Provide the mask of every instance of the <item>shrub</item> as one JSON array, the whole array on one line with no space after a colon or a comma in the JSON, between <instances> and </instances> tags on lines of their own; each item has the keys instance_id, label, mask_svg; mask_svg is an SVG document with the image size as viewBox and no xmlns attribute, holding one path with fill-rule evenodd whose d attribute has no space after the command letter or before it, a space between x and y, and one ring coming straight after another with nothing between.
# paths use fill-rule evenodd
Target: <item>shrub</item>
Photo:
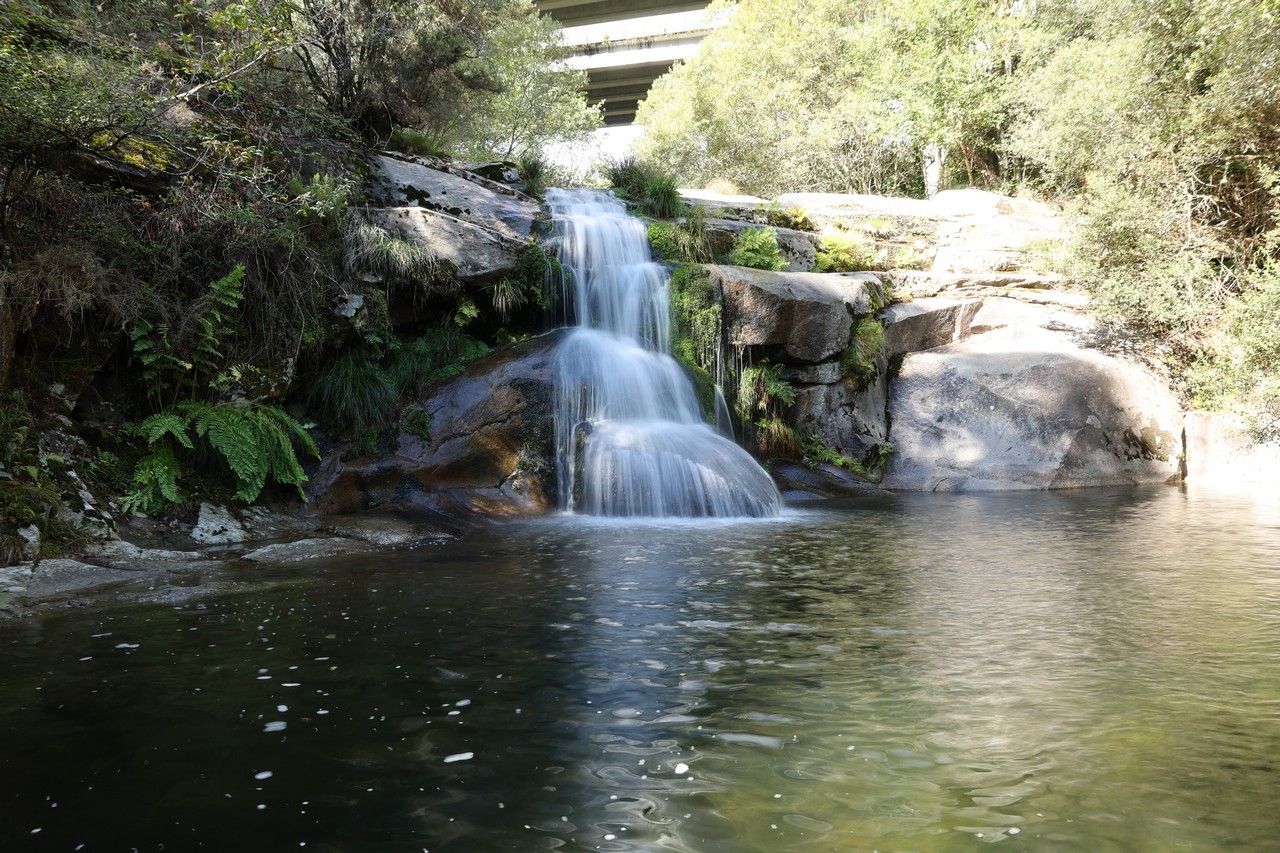
<instances>
[{"instance_id":1,"label":"shrub","mask_svg":"<svg viewBox=\"0 0 1280 853\"><path fill-rule=\"evenodd\" d=\"M393 130L387 145L389 149L412 155L427 157L448 157L448 153L434 140L426 134L407 128L400 127Z\"/></svg>"},{"instance_id":2,"label":"shrub","mask_svg":"<svg viewBox=\"0 0 1280 853\"><path fill-rule=\"evenodd\" d=\"M369 275L380 277L387 282L404 282L427 283L439 271L440 265L435 255L427 248L392 235L382 228L365 222L357 222L346 229L343 239L343 264L348 273L354 276Z\"/></svg>"},{"instance_id":3,"label":"shrub","mask_svg":"<svg viewBox=\"0 0 1280 853\"><path fill-rule=\"evenodd\" d=\"M389 416L397 397L396 384L380 364L379 356L367 344L347 347L336 354L313 378L306 392L307 403L315 411L320 422L326 429L335 434L354 433L370 427L381 427Z\"/></svg>"},{"instance_id":4,"label":"shrub","mask_svg":"<svg viewBox=\"0 0 1280 853\"><path fill-rule=\"evenodd\" d=\"M489 347L471 336L456 324L442 324L413 337L400 339L388 360L386 372L397 394L411 391L420 384L428 384L461 372L466 362L490 353Z\"/></svg>"},{"instance_id":5,"label":"shrub","mask_svg":"<svg viewBox=\"0 0 1280 853\"><path fill-rule=\"evenodd\" d=\"M684 206L676 185L676 179L670 175L659 175L655 174L646 178L644 185L642 207L650 215L661 218L672 218L678 215Z\"/></svg>"}]
</instances>

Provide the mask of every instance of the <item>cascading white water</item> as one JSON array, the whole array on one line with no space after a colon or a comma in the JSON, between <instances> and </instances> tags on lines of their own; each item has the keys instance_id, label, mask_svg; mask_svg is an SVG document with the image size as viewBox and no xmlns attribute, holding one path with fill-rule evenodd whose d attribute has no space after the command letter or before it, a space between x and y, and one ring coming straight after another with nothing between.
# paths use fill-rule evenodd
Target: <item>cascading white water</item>
<instances>
[{"instance_id":1,"label":"cascading white water","mask_svg":"<svg viewBox=\"0 0 1280 853\"><path fill-rule=\"evenodd\" d=\"M584 190L549 190L548 195L559 243L559 258L566 271L565 301L574 327L557 353L556 406L557 475L564 509L593 515L671 517L760 517L778 514L780 495L767 473L742 449L704 422L691 382L670 354L670 311L667 274L661 266L651 262L644 224L627 214L622 203L605 192Z\"/></svg>"}]
</instances>

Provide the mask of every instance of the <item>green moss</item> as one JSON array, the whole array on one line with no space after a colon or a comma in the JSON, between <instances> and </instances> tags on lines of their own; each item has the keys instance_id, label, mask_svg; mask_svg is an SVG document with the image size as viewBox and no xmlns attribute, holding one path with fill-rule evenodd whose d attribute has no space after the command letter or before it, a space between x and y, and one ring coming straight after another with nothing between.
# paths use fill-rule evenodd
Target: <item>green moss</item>
<instances>
[{"instance_id":1,"label":"green moss","mask_svg":"<svg viewBox=\"0 0 1280 853\"><path fill-rule=\"evenodd\" d=\"M873 378L876 372L875 360L884 349L884 328L872 315L864 315L857 318L851 336L850 345L842 352L841 365L844 376L860 384L865 384Z\"/></svg>"}]
</instances>

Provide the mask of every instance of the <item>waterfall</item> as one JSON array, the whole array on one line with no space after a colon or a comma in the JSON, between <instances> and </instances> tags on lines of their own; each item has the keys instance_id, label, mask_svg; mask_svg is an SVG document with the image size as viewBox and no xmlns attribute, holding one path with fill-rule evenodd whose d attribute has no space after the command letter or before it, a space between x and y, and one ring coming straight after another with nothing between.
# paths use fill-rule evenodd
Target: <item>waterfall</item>
<instances>
[{"instance_id":1,"label":"waterfall","mask_svg":"<svg viewBox=\"0 0 1280 853\"><path fill-rule=\"evenodd\" d=\"M671 517L760 517L778 514L780 495L767 473L740 447L705 423L690 380L669 353L671 317L667 274L651 260L644 224L627 214L622 203L603 191L556 189L548 192L565 279L563 299L572 329L557 353L555 421L558 481L563 509L594 515Z\"/></svg>"}]
</instances>

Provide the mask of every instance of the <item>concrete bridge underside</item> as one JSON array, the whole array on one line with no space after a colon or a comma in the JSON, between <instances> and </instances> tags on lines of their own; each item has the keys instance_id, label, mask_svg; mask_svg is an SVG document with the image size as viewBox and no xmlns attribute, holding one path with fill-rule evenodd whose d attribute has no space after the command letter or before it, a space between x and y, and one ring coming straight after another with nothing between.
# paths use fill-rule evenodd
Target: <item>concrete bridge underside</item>
<instances>
[{"instance_id":1,"label":"concrete bridge underside","mask_svg":"<svg viewBox=\"0 0 1280 853\"><path fill-rule=\"evenodd\" d=\"M710 0L533 0L540 11L556 19L565 27L567 45L574 49L573 66L587 71L589 83L587 91L588 103L601 103L606 126L627 125L633 123L639 102L645 98L653 82L679 60L690 57L709 28L704 15L676 13L702 13Z\"/></svg>"},{"instance_id":2,"label":"concrete bridge underside","mask_svg":"<svg viewBox=\"0 0 1280 853\"><path fill-rule=\"evenodd\" d=\"M710 0L533 0L539 11L557 20L565 27L571 27L637 18L671 13L704 9Z\"/></svg>"}]
</instances>

